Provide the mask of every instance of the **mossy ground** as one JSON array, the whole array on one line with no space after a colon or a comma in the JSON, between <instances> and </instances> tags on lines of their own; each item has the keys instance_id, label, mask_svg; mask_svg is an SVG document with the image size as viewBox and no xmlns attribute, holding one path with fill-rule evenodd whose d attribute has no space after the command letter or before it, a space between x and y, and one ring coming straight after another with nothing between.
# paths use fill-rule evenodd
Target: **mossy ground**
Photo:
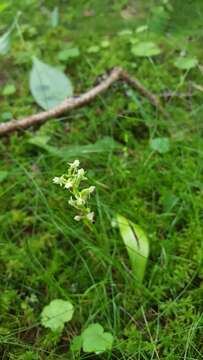
<instances>
[{"instance_id":1,"label":"mossy ground","mask_svg":"<svg viewBox=\"0 0 203 360\"><path fill-rule=\"evenodd\" d=\"M123 84L116 84L89 105L49 122L37 129L32 129L0 139L1 158L0 171L5 171L0 190L0 238L1 242L0 261L1 276L0 289L0 327L1 359L23 360L40 359L168 359L202 359L202 288L203 270L202 266L203 160L202 93L194 88L192 84L202 85L202 69L197 67L186 74L174 66L174 58L183 50L203 61L202 50L203 31L201 21L203 14L202 1L171 2L173 9L161 13L159 8L165 2L159 1L66 1L18 1L8 3L8 7L0 15L2 32L9 26L18 10L22 11L19 29L13 35L11 52L1 59L0 81L1 87L1 122L13 117L19 118L39 110L29 92L28 78L32 55L36 55L45 62L61 67L71 78L75 87L75 93L80 93L90 87L98 76L114 66L121 65L156 94L167 92L192 93L192 97L175 97L162 101L169 114L168 120L156 112L145 98L134 92L130 92ZM79 158L83 167L87 169L91 184L96 186L96 195L91 204L97 214L93 233L73 220L73 213L68 205L66 194L52 184L52 178L63 173L66 167L67 151L76 144L80 155L70 155L70 160ZM150 241L150 256L143 285L139 287L133 277L126 251L119 234L111 225L112 219L118 212L142 226ZM105 353L101 355L73 354L70 350L71 341L88 323L98 322L114 335L114 345L111 353ZM74 318L65 328L61 337L40 326L40 314L45 304L56 298L70 299L75 307ZM154 58L136 58L131 54L131 40L136 37L135 28L147 23L150 30L138 36L152 39L162 47L162 54ZM116 142L116 149L110 147L99 153L80 153L80 146L94 143L106 137ZM164 154L153 152L149 145L150 138L165 136L170 139L170 151ZM58 53L71 43L80 49L80 57L64 62L59 60ZM31 142L35 136L48 136L52 152L35 145ZM50 12L57 5L59 9L59 24L55 29L50 26ZM3 88L8 84L15 84L16 92L11 95L3 95ZM119 36L119 32L125 29L133 30L133 35ZM91 46L100 46L99 52L87 52ZM102 41L108 39L110 47L102 47ZM63 152L58 157L57 149Z\"/></svg>"}]
</instances>

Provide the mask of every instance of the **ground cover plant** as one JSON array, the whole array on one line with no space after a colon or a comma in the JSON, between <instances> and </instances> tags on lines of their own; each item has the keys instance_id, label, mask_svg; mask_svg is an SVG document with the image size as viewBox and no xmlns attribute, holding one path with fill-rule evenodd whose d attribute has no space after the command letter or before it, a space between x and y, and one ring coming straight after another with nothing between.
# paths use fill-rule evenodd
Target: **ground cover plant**
<instances>
[{"instance_id":1,"label":"ground cover plant","mask_svg":"<svg viewBox=\"0 0 203 360\"><path fill-rule=\"evenodd\" d=\"M202 287L203 269L202 265L203 163L202 118L203 65L202 46L203 32L202 28L203 4L201 0L183 2L179 0L118 1L65 1L9 0L0 2L0 74L1 124L46 110L70 95L77 96L102 81L114 67L122 67L160 99L167 116L154 107L148 99L122 81L116 83L86 106L49 120L45 124L0 137L0 265L1 269L0 294L0 351L2 359L36 360L41 359L168 359L199 359L203 358L202 317ZM81 183L82 188L60 187L55 185L62 174L67 173L71 163L85 169L87 180ZM87 208L76 202L85 188L89 190ZM38 79L43 67L43 78L39 87ZM49 99L45 96L47 89L53 91ZM72 204L68 202L74 189ZM142 261L137 273L140 253Z\"/></svg>"}]
</instances>

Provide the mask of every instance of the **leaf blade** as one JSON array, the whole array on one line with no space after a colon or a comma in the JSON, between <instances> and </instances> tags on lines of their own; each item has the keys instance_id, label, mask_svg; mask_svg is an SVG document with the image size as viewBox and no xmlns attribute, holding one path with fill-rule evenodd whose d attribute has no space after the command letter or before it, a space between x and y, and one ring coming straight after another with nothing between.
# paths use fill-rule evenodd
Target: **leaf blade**
<instances>
[{"instance_id":1,"label":"leaf blade","mask_svg":"<svg viewBox=\"0 0 203 360\"><path fill-rule=\"evenodd\" d=\"M65 301L61 299L57 299L53 300L47 305L43 308L41 315L41 323L44 327L49 328L54 332L62 330L64 326L65 322L67 322L71 320L73 315L74 310L73 306L69 301Z\"/></svg>"},{"instance_id":2,"label":"leaf blade","mask_svg":"<svg viewBox=\"0 0 203 360\"><path fill-rule=\"evenodd\" d=\"M72 96L73 92L73 87L71 82L69 78L63 73L57 69L39 60L38 58L34 57L33 61L33 65L32 69L30 73L30 90L34 98L38 105L42 107L44 110L48 110L56 106L62 102L66 98Z\"/></svg>"},{"instance_id":3,"label":"leaf blade","mask_svg":"<svg viewBox=\"0 0 203 360\"><path fill-rule=\"evenodd\" d=\"M81 333L83 351L89 353L93 352L97 354L101 353L107 350L111 350L113 342L113 338L112 334L108 332L104 332L104 331L103 327L98 323L94 323L96 324L91 324Z\"/></svg>"},{"instance_id":4,"label":"leaf blade","mask_svg":"<svg viewBox=\"0 0 203 360\"><path fill-rule=\"evenodd\" d=\"M131 264L132 270L135 277L142 284L144 276L147 262L149 254L149 243L147 238L144 232L141 227L134 223L130 221L126 218L118 214L117 215L117 221L119 228L121 236L126 247Z\"/></svg>"},{"instance_id":5,"label":"leaf blade","mask_svg":"<svg viewBox=\"0 0 203 360\"><path fill-rule=\"evenodd\" d=\"M11 30L8 30L7 32L3 34L0 38L0 54L2 55L6 55L10 49L10 40Z\"/></svg>"}]
</instances>

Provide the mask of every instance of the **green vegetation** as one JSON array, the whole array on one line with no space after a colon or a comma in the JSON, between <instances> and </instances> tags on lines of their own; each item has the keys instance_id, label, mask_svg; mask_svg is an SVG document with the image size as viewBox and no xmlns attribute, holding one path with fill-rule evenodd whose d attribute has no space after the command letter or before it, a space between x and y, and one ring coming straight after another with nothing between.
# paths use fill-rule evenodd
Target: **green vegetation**
<instances>
[{"instance_id":1,"label":"green vegetation","mask_svg":"<svg viewBox=\"0 0 203 360\"><path fill-rule=\"evenodd\" d=\"M1 102L0 123L41 111L40 105L29 88L30 72L33 66L33 56L41 62L66 74L73 85L73 94L80 94L100 81L100 76L115 66L122 66L154 93L160 96L169 119L159 114L146 99L121 82L117 83L87 106L73 111L57 119L53 119L41 126L0 138L0 239L1 243L0 260L1 273L0 288L0 353L3 360L73 359L166 360L200 360L203 356L202 336L203 260L203 151L202 100L203 58L202 51L203 29L203 0L186 1L154 0L137 1L119 0L72 0L66 1L2 0L0 4L0 62L0 92ZM87 186L95 186L95 191L88 201L95 214L95 224L74 221L75 211L68 203L69 197L66 191L54 185L52 179L65 173L67 164L77 159L87 172ZM118 227L113 226L118 214L142 229L149 240L150 250L143 281L137 281L132 260ZM49 313L58 313L60 306L68 312L50 324Z\"/></svg>"}]
</instances>

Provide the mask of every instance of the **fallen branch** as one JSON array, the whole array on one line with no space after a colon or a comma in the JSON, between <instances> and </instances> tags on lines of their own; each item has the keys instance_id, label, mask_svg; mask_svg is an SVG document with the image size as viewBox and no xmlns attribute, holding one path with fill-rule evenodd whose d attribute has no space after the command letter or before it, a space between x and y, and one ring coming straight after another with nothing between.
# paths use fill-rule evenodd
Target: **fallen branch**
<instances>
[{"instance_id":1,"label":"fallen branch","mask_svg":"<svg viewBox=\"0 0 203 360\"><path fill-rule=\"evenodd\" d=\"M152 105L158 109L163 114L167 115L158 100L156 96L154 95L148 90L135 78L131 78L127 72L121 68L114 68L106 77L106 78L99 83L99 84L80 96L72 97L65 100L57 106L47 111L45 111L17 120L14 119L6 123L0 123L0 136L14 131L19 130L25 129L33 125L41 124L45 122L51 118L55 118L64 113L76 108L81 107L87 104L93 100L96 96L103 92L107 89L114 83L119 80L121 80L130 85L130 86L138 91L150 101Z\"/></svg>"}]
</instances>

